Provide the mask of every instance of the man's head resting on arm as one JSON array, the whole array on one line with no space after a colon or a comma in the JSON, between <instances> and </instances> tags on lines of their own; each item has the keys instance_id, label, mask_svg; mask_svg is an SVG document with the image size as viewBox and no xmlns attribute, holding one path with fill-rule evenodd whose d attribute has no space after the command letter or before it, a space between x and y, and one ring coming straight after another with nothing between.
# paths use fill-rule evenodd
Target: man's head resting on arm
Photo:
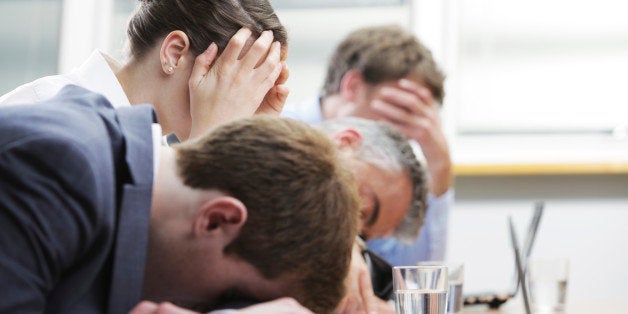
<instances>
[{"instance_id":1,"label":"man's head resting on arm","mask_svg":"<svg viewBox=\"0 0 628 314\"><path fill-rule=\"evenodd\" d=\"M407 139L399 132L385 123L358 118L349 117L345 118L325 120L319 127L332 138L343 157L348 158L348 165L356 177L359 192L361 199L361 232L366 240L388 236L393 236L402 241L407 242L415 241L423 224L426 208L427 181L424 168L417 159Z\"/></svg>"},{"instance_id":2,"label":"man's head resting on arm","mask_svg":"<svg viewBox=\"0 0 628 314\"><path fill-rule=\"evenodd\" d=\"M348 271L352 245L358 229L358 198L353 177L343 166L334 146L323 133L300 122L258 117L230 123L196 140L175 147L171 156L177 170L160 167L155 184L144 294L146 299L156 301L171 301L190 308L207 309L227 297L241 297L262 301L289 295L316 313L329 313L336 307L344 293L343 280ZM165 182L169 170L178 179Z\"/></svg>"}]
</instances>

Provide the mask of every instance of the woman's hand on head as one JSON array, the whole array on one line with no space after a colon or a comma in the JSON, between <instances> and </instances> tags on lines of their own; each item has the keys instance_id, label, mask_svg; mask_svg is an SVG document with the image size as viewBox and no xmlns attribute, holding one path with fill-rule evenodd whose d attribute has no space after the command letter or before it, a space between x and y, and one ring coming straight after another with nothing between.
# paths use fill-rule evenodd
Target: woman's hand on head
<instances>
[{"instance_id":1,"label":"woman's hand on head","mask_svg":"<svg viewBox=\"0 0 628 314\"><path fill-rule=\"evenodd\" d=\"M256 113L280 113L287 97L288 91L284 84L288 75L286 65L280 60L281 48L279 42L273 42L273 36L271 31L264 31L247 50L247 42L252 34L250 30L242 28L231 39L220 57L216 59L218 52L216 44L212 43L208 49L197 57L189 80L190 98L190 111L192 119L190 138L196 137L221 124L240 118L249 117Z\"/></svg>"}]
</instances>

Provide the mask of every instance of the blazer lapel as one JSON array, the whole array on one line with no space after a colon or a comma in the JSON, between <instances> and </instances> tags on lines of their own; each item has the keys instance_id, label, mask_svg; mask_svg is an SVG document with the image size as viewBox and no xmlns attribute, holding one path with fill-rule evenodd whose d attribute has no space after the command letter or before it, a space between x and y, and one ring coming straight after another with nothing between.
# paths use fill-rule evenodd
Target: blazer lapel
<instances>
[{"instance_id":1,"label":"blazer lapel","mask_svg":"<svg viewBox=\"0 0 628 314\"><path fill-rule=\"evenodd\" d=\"M126 313L134 307L141 299L146 258L147 243L153 180L153 149L151 129L152 122L156 121L154 112L150 106L145 105L117 109L117 116L125 142L125 161L128 168L131 183L125 184L120 191L121 193L112 265L112 276L109 295L108 313Z\"/></svg>"}]
</instances>

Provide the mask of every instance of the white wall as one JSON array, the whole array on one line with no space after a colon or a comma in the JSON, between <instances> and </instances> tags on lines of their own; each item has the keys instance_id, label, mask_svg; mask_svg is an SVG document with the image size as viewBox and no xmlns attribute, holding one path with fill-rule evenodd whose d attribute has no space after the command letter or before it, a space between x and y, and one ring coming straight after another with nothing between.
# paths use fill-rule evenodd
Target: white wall
<instances>
[{"instance_id":1,"label":"white wall","mask_svg":"<svg viewBox=\"0 0 628 314\"><path fill-rule=\"evenodd\" d=\"M523 241L525 229L532 212L532 203L536 200L546 200L546 211L542 220L532 256L537 257L567 257L570 261L570 271L568 297L581 300L617 298L625 298L628 293L628 246L625 242L628 237L628 175L609 176L545 176L501 177L470 177L458 178L456 182L456 205L450 220L448 259L466 262L465 291L508 291L511 286L514 267L507 226L507 215L513 214L519 235L519 240Z\"/></svg>"}]
</instances>

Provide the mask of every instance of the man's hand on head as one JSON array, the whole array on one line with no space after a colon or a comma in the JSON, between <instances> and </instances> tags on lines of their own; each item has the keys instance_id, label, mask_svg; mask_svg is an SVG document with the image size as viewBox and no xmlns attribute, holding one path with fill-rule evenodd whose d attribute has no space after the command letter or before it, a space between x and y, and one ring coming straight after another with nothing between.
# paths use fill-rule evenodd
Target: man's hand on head
<instances>
[{"instance_id":1,"label":"man's hand on head","mask_svg":"<svg viewBox=\"0 0 628 314\"><path fill-rule=\"evenodd\" d=\"M264 31L246 51L247 42L252 34L250 30L242 28L230 40L221 56L216 59L218 48L214 43L204 52L197 57L189 80L190 104L190 112L192 119L190 138L196 137L221 124L240 118L249 117L261 110L265 112L281 111L287 97L288 90L283 84L287 78L287 69L284 63L280 61L281 49L279 42L273 42L273 31Z\"/></svg>"},{"instance_id":2,"label":"man's hand on head","mask_svg":"<svg viewBox=\"0 0 628 314\"><path fill-rule=\"evenodd\" d=\"M428 163L428 168L432 181L430 191L434 196L439 196L447 191L452 186L451 159L449 149L441 124L438 105L435 101L431 92L428 88L408 79L399 79L397 86L387 86L380 88L371 103L372 110L379 115L380 119L391 124L399 130L410 139L414 139L419 143Z\"/></svg>"},{"instance_id":3,"label":"man's hand on head","mask_svg":"<svg viewBox=\"0 0 628 314\"><path fill-rule=\"evenodd\" d=\"M356 242L353 247L351 264L348 275L345 279L345 284L346 294L337 308L336 313L341 314L368 313L367 314L375 313L390 314L394 313L394 309L385 302L377 297L374 293L368 268L362 255L360 245Z\"/></svg>"}]
</instances>

